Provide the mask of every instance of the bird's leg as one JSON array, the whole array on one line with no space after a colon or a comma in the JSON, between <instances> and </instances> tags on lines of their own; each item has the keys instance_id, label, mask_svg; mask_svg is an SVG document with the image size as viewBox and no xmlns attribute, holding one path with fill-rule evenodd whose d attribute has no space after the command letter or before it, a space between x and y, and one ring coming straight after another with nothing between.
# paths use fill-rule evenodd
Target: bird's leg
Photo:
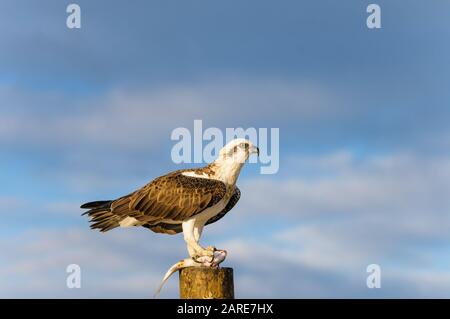
<instances>
[{"instance_id":1,"label":"bird's leg","mask_svg":"<svg viewBox=\"0 0 450 319\"><path fill-rule=\"evenodd\" d=\"M210 246L206 247L206 251L211 251L213 254L211 258L209 258L209 255L205 257L201 256L199 258L195 259L196 262L201 264L201 266L212 267L217 268L221 262L222 263L225 259L227 254L227 252L223 250L218 250L213 246ZM194 223L194 238L197 243L199 242L204 227L204 223L200 222L198 223Z\"/></svg>"},{"instance_id":2,"label":"bird's leg","mask_svg":"<svg viewBox=\"0 0 450 319\"><path fill-rule=\"evenodd\" d=\"M202 223L195 223L194 226L194 238L197 243L199 242L203 230L204 224ZM205 248L206 250L211 251L213 252L217 250L214 246L209 246Z\"/></svg>"},{"instance_id":3,"label":"bird's leg","mask_svg":"<svg viewBox=\"0 0 450 319\"><path fill-rule=\"evenodd\" d=\"M197 233L197 236L199 239L201 232L200 228L195 231L195 219L190 219L182 223L182 226L184 238L187 244L187 248L190 256L195 260L205 256L214 259L214 250L201 247L196 239L195 233Z\"/></svg>"},{"instance_id":4,"label":"bird's leg","mask_svg":"<svg viewBox=\"0 0 450 319\"><path fill-rule=\"evenodd\" d=\"M175 272L186 267L207 267L218 268L220 263L224 261L227 255L227 252L223 250L217 250L214 246L210 246L205 249L198 244L204 225L203 223L196 223L193 219L182 223L183 232L189 254L191 258L187 258L171 266L165 275L154 297L156 297L169 277Z\"/></svg>"},{"instance_id":5,"label":"bird's leg","mask_svg":"<svg viewBox=\"0 0 450 319\"><path fill-rule=\"evenodd\" d=\"M203 230L204 224L197 224L197 222L194 226L194 237L197 243L198 243ZM218 250L215 246L207 246L205 249L209 251L212 251L213 253Z\"/></svg>"},{"instance_id":6,"label":"bird's leg","mask_svg":"<svg viewBox=\"0 0 450 319\"><path fill-rule=\"evenodd\" d=\"M194 235L194 238L196 242L199 242L203 229L204 225L199 225L201 224L194 223L194 227L193 231Z\"/></svg>"}]
</instances>

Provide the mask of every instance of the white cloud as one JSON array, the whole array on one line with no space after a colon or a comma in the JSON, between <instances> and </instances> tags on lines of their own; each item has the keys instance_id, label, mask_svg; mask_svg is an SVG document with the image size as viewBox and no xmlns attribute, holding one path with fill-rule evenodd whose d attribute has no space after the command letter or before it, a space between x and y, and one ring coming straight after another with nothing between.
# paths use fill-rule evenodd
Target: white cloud
<instances>
[{"instance_id":1,"label":"white cloud","mask_svg":"<svg viewBox=\"0 0 450 319\"><path fill-rule=\"evenodd\" d=\"M308 158L299 157L297 161L288 161L286 166L282 166L282 170L290 173L282 179L276 179L265 177L242 181L240 185L245 195L244 205L250 206L241 208L256 214L269 213L275 211L282 216L287 216L300 218L310 216L340 214L373 214L374 220L377 216L390 217L410 215L417 216L431 211L444 213L450 206L450 202L446 190L450 188L450 159L446 157L423 157L411 154L376 155L359 158L353 156L346 152L338 152L334 154ZM270 194L271 201L261 200Z\"/></svg>"},{"instance_id":2,"label":"white cloud","mask_svg":"<svg viewBox=\"0 0 450 319\"><path fill-rule=\"evenodd\" d=\"M0 196L0 207L6 207L9 209L14 209L12 210L18 209L24 206L25 205L25 201L23 199L13 196Z\"/></svg>"},{"instance_id":3,"label":"white cloud","mask_svg":"<svg viewBox=\"0 0 450 319\"><path fill-rule=\"evenodd\" d=\"M448 232L450 202L446 193L450 186L450 160L445 157L425 157L409 154L376 155L356 158L349 150L310 158L302 157L291 163L301 163L302 169L296 172L294 164L289 169L293 172L288 179L280 180L264 177L241 181L242 197L237 207L218 223L208 227L202 239L204 244L212 244L228 250L229 256L225 265L234 267L237 293L239 297L372 297L450 296L450 292L438 278L448 278L450 261L444 252L450 247L450 236ZM173 263L186 255L185 245L181 236L172 237L157 235L145 230L128 229L102 234L88 230L86 222L86 230L58 231L41 229L29 234L18 235L12 240L0 239L0 249L5 252L0 273L6 287L1 296L128 297L149 297L164 272ZM77 292L68 291L62 283L66 274L62 272L69 263L79 263L86 272L87 281L83 289ZM383 272L383 288L375 293L365 287L366 266L372 263L379 263ZM45 206L50 214L73 208L71 203L57 202ZM176 279L171 279L164 296L176 297Z\"/></svg>"},{"instance_id":4,"label":"white cloud","mask_svg":"<svg viewBox=\"0 0 450 319\"><path fill-rule=\"evenodd\" d=\"M278 279L288 286L289 277L278 274L283 267L298 267L299 274L289 279L301 285L305 282L302 273L307 269L319 274L312 285L321 291L315 296L390 297L441 297L450 295L450 289L441 283L437 284L439 276L449 277L450 261L446 253L450 246L450 236L448 232L450 204L447 191L450 187L450 159L446 157L424 157L406 154L377 155L366 157L356 157L347 151L334 154L301 159L291 162L303 166L300 172L295 172L295 165L283 169L293 172L289 178L281 180L261 178L241 182L242 197L238 207L229 214L218 227L221 234L238 229L241 235L249 231L248 238L237 235L239 239L223 244L231 253L229 258L244 268L257 267L263 273L246 271L245 281L257 284L260 277L269 278L275 272ZM368 292L365 286L365 267L372 263L380 263L384 274L384 288L378 292ZM339 282L339 291L321 282L329 277ZM302 290L298 288L292 295L306 297L314 295ZM245 288L250 292L258 294L258 288L252 287ZM262 227L255 236L255 227ZM436 282L436 290L432 290Z\"/></svg>"},{"instance_id":5,"label":"white cloud","mask_svg":"<svg viewBox=\"0 0 450 319\"><path fill-rule=\"evenodd\" d=\"M306 122L312 120L339 117L343 109L336 106L337 101L330 90L317 84L303 81L280 81L272 79L246 79L239 76L208 81L164 87L128 88L123 87L112 89L94 96L69 96L48 92L24 91L14 86L0 87L0 97L7 106L0 110L0 143L12 154L18 152L17 156L23 156L21 152L37 157L52 157L51 161L42 161L37 174L41 177L80 192L91 192L101 188L110 190L119 185L141 184L145 179L156 176L173 163L170 158L170 147L176 143L170 140L172 130L178 127L193 129L193 120L202 119L205 128L214 126L223 129L230 127L297 127L299 119Z\"/></svg>"},{"instance_id":6,"label":"white cloud","mask_svg":"<svg viewBox=\"0 0 450 319\"><path fill-rule=\"evenodd\" d=\"M336 105L337 101L328 90L307 82L288 82L235 78L228 79L192 84L188 86L175 86L164 88L130 89L122 88L109 91L102 95L91 98L76 98L44 93L40 94L19 91L13 88L0 90L0 95L9 107L2 112L1 121L0 140L4 143L37 143L43 146L50 144L74 147L79 144L88 145L100 145L103 149L112 146L118 149L133 150L141 150L170 140L170 131L179 126L192 127L194 119L203 119L206 125L225 127L235 127L239 125L257 125L270 119L276 123L296 123L299 117L304 121L328 118L342 114L342 108L333 107L331 101ZM25 110L30 112L10 112L13 108ZM34 111L28 110L32 104Z\"/></svg>"},{"instance_id":7,"label":"white cloud","mask_svg":"<svg viewBox=\"0 0 450 319\"><path fill-rule=\"evenodd\" d=\"M165 237L157 238L148 231L111 232L106 235L89 230L86 225L86 230L71 229L62 231L49 229L36 231L21 235L20 244L14 239L1 241L2 258L0 274L2 285L0 292L0 297L54 297L58 298L83 297L135 297L148 298L152 296L167 267L186 255L182 239ZM73 263L80 265L82 278L82 289L67 289L66 284L66 266ZM163 296L175 296L175 291L172 282L164 292Z\"/></svg>"}]
</instances>

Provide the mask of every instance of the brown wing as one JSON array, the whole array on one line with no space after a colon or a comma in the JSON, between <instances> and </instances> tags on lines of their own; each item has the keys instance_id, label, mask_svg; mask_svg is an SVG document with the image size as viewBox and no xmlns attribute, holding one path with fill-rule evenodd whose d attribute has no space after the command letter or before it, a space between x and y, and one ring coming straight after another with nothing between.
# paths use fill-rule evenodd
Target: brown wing
<instances>
[{"instance_id":1,"label":"brown wing","mask_svg":"<svg viewBox=\"0 0 450 319\"><path fill-rule=\"evenodd\" d=\"M152 225L148 224L142 225L142 226L150 229L157 233L161 233L174 234L182 232L182 226L179 224L171 224L162 222ZM236 204L240 198L241 194L239 188L235 185L235 190L233 194L225 208L221 212L215 216L210 218L205 225L213 223L219 220L229 212Z\"/></svg>"},{"instance_id":2,"label":"brown wing","mask_svg":"<svg viewBox=\"0 0 450 319\"><path fill-rule=\"evenodd\" d=\"M133 217L141 222L156 225L159 221L168 220L174 222L181 222L197 214L219 202L226 193L226 188L225 184L219 181L182 175L183 171L178 171L173 173L157 178L142 188L131 194L114 201L111 205L111 213L116 215Z\"/></svg>"}]
</instances>

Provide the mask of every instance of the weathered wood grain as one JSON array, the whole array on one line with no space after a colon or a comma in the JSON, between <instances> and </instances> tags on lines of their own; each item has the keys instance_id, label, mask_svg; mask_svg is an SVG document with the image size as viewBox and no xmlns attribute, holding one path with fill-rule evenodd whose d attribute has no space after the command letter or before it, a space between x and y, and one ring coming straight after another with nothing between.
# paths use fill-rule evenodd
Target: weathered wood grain
<instances>
[{"instance_id":1,"label":"weathered wood grain","mask_svg":"<svg viewBox=\"0 0 450 319\"><path fill-rule=\"evenodd\" d=\"M233 270L232 268L220 268L198 267L188 267L180 270L179 275L180 299L234 299L234 293Z\"/></svg>"}]
</instances>

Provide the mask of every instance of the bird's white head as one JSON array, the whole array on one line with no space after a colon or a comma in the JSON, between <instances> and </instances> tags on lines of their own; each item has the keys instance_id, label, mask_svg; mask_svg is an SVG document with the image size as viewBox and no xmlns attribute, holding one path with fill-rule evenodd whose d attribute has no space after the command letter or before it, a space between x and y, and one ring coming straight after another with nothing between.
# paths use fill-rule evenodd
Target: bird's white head
<instances>
[{"instance_id":1,"label":"bird's white head","mask_svg":"<svg viewBox=\"0 0 450 319\"><path fill-rule=\"evenodd\" d=\"M220 150L218 159L224 161L237 162L242 164L247 160L250 155L255 153L259 155L259 149L250 142L248 139L238 138L231 141L227 144Z\"/></svg>"},{"instance_id":2,"label":"bird's white head","mask_svg":"<svg viewBox=\"0 0 450 319\"><path fill-rule=\"evenodd\" d=\"M214 162L214 166L218 169L216 174L220 176L220 179L231 184L234 184L240 172L240 170L245 162L251 154L255 154L259 155L259 151L258 147L254 146L248 139L238 138L231 141L227 144L220 150L218 158Z\"/></svg>"}]
</instances>

